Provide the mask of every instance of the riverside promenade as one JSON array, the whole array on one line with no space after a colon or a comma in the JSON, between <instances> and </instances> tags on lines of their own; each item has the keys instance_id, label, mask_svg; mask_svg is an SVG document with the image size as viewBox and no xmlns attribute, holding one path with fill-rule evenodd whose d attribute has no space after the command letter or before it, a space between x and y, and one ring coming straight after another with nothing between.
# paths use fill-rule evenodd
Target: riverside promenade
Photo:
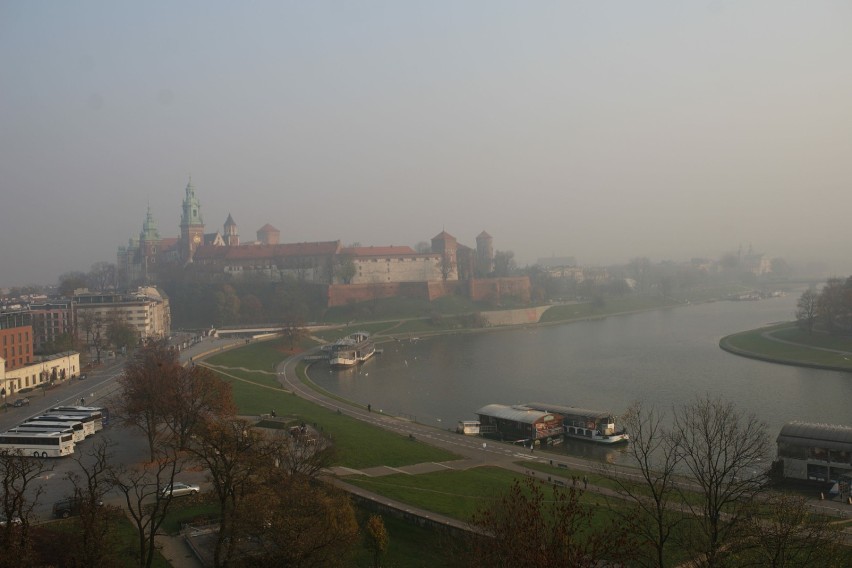
<instances>
[{"instance_id":1,"label":"riverside promenade","mask_svg":"<svg viewBox=\"0 0 852 568\"><path fill-rule=\"evenodd\" d=\"M372 477L396 474L416 475L440 471L461 470L484 466L499 467L521 475L564 486L574 483L577 472L602 473L605 465L600 462L537 450L532 453L515 445L464 435L366 409L326 396L303 383L296 375L296 367L303 357L297 356L281 362L274 368L278 381L284 388L305 400L410 438L413 443L426 443L452 452L460 457L456 460L414 464L400 467L380 466L360 470L340 466L331 468L326 478L358 498L371 501L382 507L457 530L470 530L467 523L382 496L346 482L347 477L357 475ZM205 565L198 557L204 558L204 534L186 539L182 537L167 538L160 541L164 555L176 568L194 568ZM809 503L815 511L840 519L852 515L852 506L842 502L822 501L816 496ZM565 476L543 473L532 468L535 462L554 466L567 471ZM619 497L614 490L590 484L585 490L615 498ZM848 528L844 534L846 542L852 541L852 532ZM198 363L209 352L197 355L194 359ZM620 474L630 475L629 468L620 468ZM187 542L194 544L195 554L190 551ZM613 467L606 465L607 471L611 472Z\"/></svg>"}]
</instances>

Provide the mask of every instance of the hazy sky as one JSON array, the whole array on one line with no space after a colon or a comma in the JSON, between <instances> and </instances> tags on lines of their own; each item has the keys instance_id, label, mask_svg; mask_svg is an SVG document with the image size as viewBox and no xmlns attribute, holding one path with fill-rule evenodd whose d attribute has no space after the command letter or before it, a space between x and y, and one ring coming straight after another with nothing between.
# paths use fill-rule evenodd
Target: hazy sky
<instances>
[{"instance_id":1,"label":"hazy sky","mask_svg":"<svg viewBox=\"0 0 852 568\"><path fill-rule=\"evenodd\" d=\"M208 232L219 230L230 212L245 242L266 222L279 228L282 242L333 240L366 245L413 245L446 230L470 246L482 229L490 232L497 250L512 250L521 266L545 255L574 256L582 263L615 263L646 255L655 260L713 256L750 244L771 256L849 258L848 231L852 208L852 1L834 1L427 1L122 2L0 0L0 286L54 282L60 273L115 259L116 248L139 233L149 203L162 236L178 236L181 203L189 174L197 188Z\"/></svg>"}]
</instances>

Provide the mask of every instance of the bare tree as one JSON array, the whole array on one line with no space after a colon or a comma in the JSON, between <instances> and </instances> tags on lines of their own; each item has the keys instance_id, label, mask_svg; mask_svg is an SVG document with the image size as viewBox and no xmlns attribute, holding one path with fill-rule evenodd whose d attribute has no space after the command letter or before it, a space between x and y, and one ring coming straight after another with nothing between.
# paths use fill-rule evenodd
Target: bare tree
<instances>
[{"instance_id":1,"label":"bare tree","mask_svg":"<svg viewBox=\"0 0 852 568\"><path fill-rule=\"evenodd\" d=\"M110 464L109 441L100 439L88 452L81 455L76 453L74 459L77 463L79 472L68 472L67 477L74 487L73 498L80 501L80 531L75 539L71 540L72 546L71 554L77 567L97 568L113 564L110 558L110 515L116 512L113 508L104 507L103 498L112 488L112 468Z\"/></svg>"},{"instance_id":2,"label":"bare tree","mask_svg":"<svg viewBox=\"0 0 852 568\"><path fill-rule=\"evenodd\" d=\"M307 430L304 425L297 434L294 430L292 436L287 434L274 436L270 439L269 448L272 461L286 476L300 476L310 478L317 476L324 469L330 467L334 460L336 452L331 439L324 434Z\"/></svg>"},{"instance_id":3,"label":"bare tree","mask_svg":"<svg viewBox=\"0 0 852 568\"><path fill-rule=\"evenodd\" d=\"M265 568L275 568L282 566L305 568L319 566L330 568L353 566L352 552L359 539L359 531L354 509L347 493L331 485L310 480L301 476L287 477L269 477L262 490L253 496L253 514L246 521L258 545L246 566Z\"/></svg>"},{"instance_id":4,"label":"bare tree","mask_svg":"<svg viewBox=\"0 0 852 568\"><path fill-rule=\"evenodd\" d=\"M59 278L58 292L61 296L68 297L72 297L75 290L85 288L87 283L87 276L85 273L78 271L70 271L72 272L63 273Z\"/></svg>"},{"instance_id":5,"label":"bare tree","mask_svg":"<svg viewBox=\"0 0 852 568\"><path fill-rule=\"evenodd\" d=\"M511 276L515 272L517 268L514 258L514 251L501 251L497 250L494 255L493 266L494 266L493 271L494 276L501 277Z\"/></svg>"},{"instance_id":6,"label":"bare tree","mask_svg":"<svg viewBox=\"0 0 852 568\"><path fill-rule=\"evenodd\" d=\"M773 493L765 496L757 505L761 510L750 516L745 526L745 532L749 548L737 557L736 562L738 567L805 568L815 566L838 568L848 566L849 557L842 550L840 532L827 517L813 514L805 498L787 494Z\"/></svg>"},{"instance_id":7,"label":"bare tree","mask_svg":"<svg viewBox=\"0 0 852 568\"><path fill-rule=\"evenodd\" d=\"M511 488L492 503L474 514L471 524L474 532L469 550L469 566L497 567L536 566L570 566L576 568L618 565L632 557L634 546L629 536L629 524L619 522L607 527L594 527L592 507L581 502L581 491L574 488L565 489L555 486L546 488L532 478L514 481Z\"/></svg>"},{"instance_id":8,"label":"bare tree","mask_svg":"<svg viewBox=\"0 0 852 568\"><path fill-rule=\"evenodd\" d=\"M760 490L764 477L762 469L768 453L768 438L765 424L752 415L739 412L732 403L706 396L675 410L672 432L676 442L676 459L684 465L697 485L701 498L698 503L684 495L682 500L691 508L697 530L687 548L694 550L702 556L705 564L710 567L722 565L725 554L732 554L742 525L747 517L751 501Z\"/></svg>"},{"instance_id":9,"label":"bare tree","mask_svg":"<svg viewBox=\"0 0 852 568\"><path fill-rule=\"evenodd\" d=\"M455 263L453 258L450 252L444 249L438 262L438 267L443 281L447 281L455 268Z\"/></svg>"},{"instance_id":10,"label":"bare tree","mask_svg":"<svg viewBox=\"0 0 852 568\"><path fill-rule=\"evenodd\" d=\"M166 430L173 439L177 448L184 449L189 445L190 438L204 420L212 416L233 416L237 411L233 400L231 386L219 378L215 372L203 366L194 366L189 368L175 368L169 383L163 386L165 390L161 399L159 413L163 420Z\"/></svg>"},{"instance_id":11,"label":"bare tree","mask_svg":"<svg viewBox=\"0 0 852 568\"><path fill-rule=\"evenodd\" d=\"M3 553L0 557L0 567L23 567L32 565L32 545L30 529L34 509L43 490L43 486L35 484L37 480L53 468L44 461L21 455L20 451L9 454L0 454L0 513L3 517L3 521L0 525L0 549Z\"/></svg>"},{"instance_id":12,"label":"bare tree","mask_svg":"<svg viewBox=\"0 0 852 568\"><path fill-rule=\"evenodd\" d=\"M819 296L815 291L808 289L802 294L797 303L797 308L795 314L798 326L803 330L812 333L815 320L818 313Z\"/></svg>"},{"instance_id":13,"label":"bare tree","mask_svg":"<svg viewBox=\"0 0 852 568\"><path fill-rule=\"evenodd\" d=\"M89 285L93 290L102 291L115 287L116 275L116 266L108 262L97 262L91 266L87 277L87 281Z\"/></svg>"},{"instance_id":14,"label":"bare tree","mask_svg":"<svg viewBox=\"0 0 852 568\"><path fill-rule=\"evenodd\" d=\"M819 295L817 303L817 311L819 316L828 331L834 331L843 326L846 318L845 301L845 288L843 280L839 278L829 278Z\"/></svg>"},{"instance_id":15,"label":"bare tree","mask_svg":"<svg viewBox=\"0 0 852 568\"><path fill-rule=\"evenodd\" d=\"M182 461L174 448L167 445L158 446L156 458L150 462L132 467L118 467L110 472L110 481L121 493L136 531L138 547L138 565L142 568L151 568L155 550L155 539L168 512L173 498L171 494L161 490L173 483L177 474L181 471Z\"/></svg>"},{"instance_id":16,"label":"bare tree","mask_svg":"<svg viewBox=\"0 0 852 568\"><path fill-rule=\"evenodd\" d=\"M264 435L244 420L234 417L212 417L203 422L198 429L195 441L190 450L196 460L207 470L219 506L220 524L214 549L213 562L215 567L227 565L234 556L238 540L237 533L242 524L240 520L246 510L245 504L247 497L254 493L260 485L258 481L264 470L272 466Z\"/></svg>"},{"instance_id":17,"label":"bare tree","mask_svg":"<svg viewBox=\"0 0 852 568\"><path fill-rule=\"evenodd\" d=\"M164 412L171 386L184 371L178 360L178 353L164 340L149 340L143 347L135 352L133 358L127 363L124 373L119 380L124 395L118 404L117 412L123 417L126 425L138 428L147 438L151 460L155 459L157 442L166 431Z\"/></svg>"},{"instance_id":18,"label":"bare tree","mask_svg":"<svg viewBox=\"0 0 852 568\"><path fill-rule=\"evenodd\" d=\"M627 450L640 478L638 482L618 474L613 476L621 493L636 505L642 516L651 521L646 523L637 523L637 537L649 545L654 550L654 556L647 564L661 568L665 566L667 545L677 525L685 519L674 510L679 503L675 476L679 460L677 449L678 441L663 426L663 416L652 408L647 409L637 402L630 407L623 419L626 430L630 433L631 442ZM646 563L644 558L635 558L636 562Z\"/></svg>"}]
</instances>

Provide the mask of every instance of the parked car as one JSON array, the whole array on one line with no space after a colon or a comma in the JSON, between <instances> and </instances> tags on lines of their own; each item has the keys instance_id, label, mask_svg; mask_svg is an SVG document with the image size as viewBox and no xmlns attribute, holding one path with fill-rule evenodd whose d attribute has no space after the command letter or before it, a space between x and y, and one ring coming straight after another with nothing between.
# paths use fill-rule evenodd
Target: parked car
<instances>
[{"instance_id":1,"label":"parked car","mask_svg":"<svg viewBox=\"0 0 852 568\"><path fill-rule=\"evenodd\" d=\"M84 500L80 498L68 498L56 502L53 506L52 511L55 518L67 518L73 515L79 515L81 512L84 504ZM103 502L99 501L97 506L103 506Z\"/></svg>"},{"instance_id":2,"label":"parked car","mask_svg":"<svg viewBox=\"0 0 852 568\"><path fill-rule=\"evenodd\" d=\"M22 525L22 521L20 517L14 516L11 520L11 525L18 526ZM6 527L9 523L5 516L0 515L0 527Z\"/></svg>"},{"instance_id":3,"label":"parked car","mask_svg":"<svg viewBox=\"0 0 852 568\"><path fill-rule=\"evenodd\" d=\"M174 497L189 495L193 496L199 493L201 489L199 485L183 483L181 482L176 482L167 486L162 489L162 493L163 497L171 496Z\"/></svg>"},{"instance_id":4,"label":"parked car","mask_svg":"<svg viewBox=\"0 0 852 568\"><path fill-rule=\"evenodd\" d=\"M15 400L13 404L14 407L20 407L25 406L30 404L30 400L29 399L25 397L25 398Z\"/></svg>"}]
</instances>

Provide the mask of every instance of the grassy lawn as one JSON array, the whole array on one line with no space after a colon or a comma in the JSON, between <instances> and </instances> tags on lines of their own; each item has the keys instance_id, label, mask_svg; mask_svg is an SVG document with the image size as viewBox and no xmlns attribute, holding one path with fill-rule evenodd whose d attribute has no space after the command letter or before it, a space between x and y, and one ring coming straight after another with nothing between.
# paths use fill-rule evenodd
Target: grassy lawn
<instances>
[{"instance_id":1,"label":"grassy lawn","mask_svg":"<svg viewBox=\"0 0 852 568\"><path fill-rule=\"evenodd\" d=\"M463 521L469 520L474 513L487 506L508 489L519 474L511 471L496 467L483 466L462 471L451 470L417 475L399 474L377 477L354 476L345 478L344 481L392 499L417 507ZM600 497L596 495L586 494L582 500L587 503L595 503Z\"/></svg>"},{"instance_id":2,"label":"grassy lawn","mask_svg":"<svg viewBox=\"0 0 852 568\"><path fill-rule=\"evenodd\" d=\"M500 492L508 488L519 474L495 467L480 467L464 471L447 471L413 476L400 474L377 477L355 476L346 477L344 481L392 499L457 519L466 521L478 510L496 498Z\"/></svg>"},{"instance_id":3,"label":"grassy lawn","mask_svg":"<svg viewBox=\"0 0 852 568\"><path fill-rule=\"evenodd\" d=\"M346 405L342 404L343 410L339 413L318 406L283 389L273 375L267 375L229 370L218 370L224 379L231 383L236 404L241 415L256 416L269 413L273 408L277 415L313 425L333 438L338 451L336 464L357 469L383 465L394 467L424 462L446 461L458 459L457 455L368 424L346 415ZM251 367L255 362L260 367L271 368L274 361L280 362L288 356L282 351L280 339L250 344L242 348L228 351L211 358L209 362L226 367ZM250 350L251 357L245 356L244 350Z\"/></svg>"},{"instance_id":4,"label":"grassy lawn","mask_svg":"<svg viewBox=\"0 0 852 568\"><path fill-rule=\"evenodd\" d=\"M138 534L135 527L123 513L116 513L111 516L108 539L111 543L111 559L116 565L131 568L138 565ZM56 543L64 543L68 537L74 538L80 534L79 518L72 518L53 522L38 526L37 531L44 531L47 538ZM162 556L159 551L155 551L152 563L153 568L170 568L171 564Z\"/></svg>"},{"instance_id":5,"label":"grassy lawn","mask_svg":"<svg viewBox=\"0 0 852 568\"><path fill-rule=\"evenodd\" d=\"M840 370L852 370L852 355L823 350L830 349L852 351L852 339L832 336L818 333L808 334L799 330L791 324L781 324L774 326L747 331L724 337L720 342L720 347L745 356L750 356L784 363L828 367ZM772 340L771 337L801 344L795 345Z\"/></svg>"}]
</instances>

